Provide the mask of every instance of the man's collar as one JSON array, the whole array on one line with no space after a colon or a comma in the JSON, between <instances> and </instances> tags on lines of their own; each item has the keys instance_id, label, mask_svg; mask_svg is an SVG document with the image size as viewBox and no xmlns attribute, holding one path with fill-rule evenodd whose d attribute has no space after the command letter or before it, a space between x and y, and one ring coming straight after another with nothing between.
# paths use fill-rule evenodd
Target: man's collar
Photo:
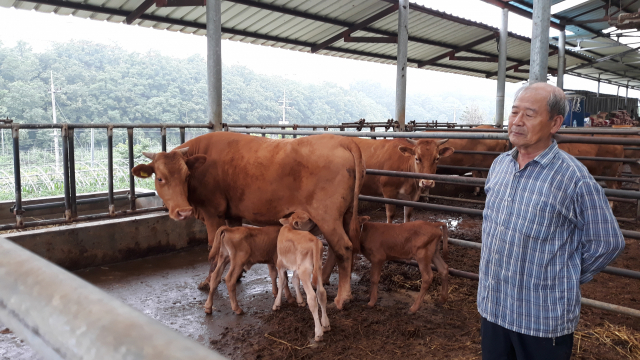
<instances>
[{"instance_id":1,"label":"man's collar","mask_svg":"<svg viewBox=\"0 0 640 360\"><path fill-rule=\"evenodd\" d=\"M541 153L533 160L545 167L551 162L555 155L558 151L558 146L556 140L552 138L551 145ZM506 153L511 156L513 160L517 161L518 156L518 152L517 148L515 148Z\"/></svg>"}]
</instances>

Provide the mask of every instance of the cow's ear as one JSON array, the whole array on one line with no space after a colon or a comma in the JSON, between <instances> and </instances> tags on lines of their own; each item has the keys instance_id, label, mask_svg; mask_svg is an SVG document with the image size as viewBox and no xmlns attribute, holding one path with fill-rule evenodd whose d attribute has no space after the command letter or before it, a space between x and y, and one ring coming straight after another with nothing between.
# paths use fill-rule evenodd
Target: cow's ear
<instances>
[{"instance_id":1,"label":"cow's ear","mask_svg":"<svg viewBox=\"0 0 640 360\"><path fill-rule=\"evenodd\" d=\"M398 148L401 153L406 156L413 156L415 155L415 151L413 147L403 146L399 146L399 148Z\"/></svg>"},{"instance_id":2,"label":"cow's ear","mask_svg":"<svg viewBox=\"0 0 640 360\"><path fill-rule=\"evenodd\" d=\"M288 225L289 223L289 218L283 218L278 221L283 225Z\"/></svg>"},{"instance_id":3,"label":"cow's ear","mask_svg":"<svg viewBox=\"0 0 640 360\"><path fill-rule=\"evenodd\" d=\"M360 216L359 219L359 221L361 225L370 220L370 216Z\"/></svg>"},{"instance_id":4,"label":"cow's ear","mask_svg":"<svg viewBox=\"0 0 640 360\"><path fill-rule=\"evenodd\" d=\"M193 172L203 165L206 162L207 158L205 155L195 155L191 157L190 157L185 160L185 162L190 172Z\"/></svg>"},{"instance_id":5,"label":"cow's ear","mask_svg":"<svg viewBox=\"0 0 640 360\"><path fill-rule=\"evenodd\" d=\"M447 157L453 154L454 152L454 148L450 147L444 147L439 149L439 155L442 159L442 157Z\"/></svg>"},{"instance_id":6,"label":"cow's ear","mask_svg":"<svg viewBox=\"0 0 640 360\"><path fill-rule=\"evenodd\" d=\"M153 165L149 164L142 164L135 166L132 170L132 174L137 177L143 178L147 178L151 176L155 171Z\"/></svg>"}]
</instances>

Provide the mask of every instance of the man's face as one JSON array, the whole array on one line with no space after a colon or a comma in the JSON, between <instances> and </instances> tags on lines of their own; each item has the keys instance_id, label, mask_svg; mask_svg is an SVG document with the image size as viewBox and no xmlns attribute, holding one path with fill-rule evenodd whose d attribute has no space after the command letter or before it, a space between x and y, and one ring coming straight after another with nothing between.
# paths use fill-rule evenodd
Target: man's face
<instances>
[{"instance_id":1,"label":"man's face","mask_svg":"<svg viewBox=\"0 0 640 360\"><path fill-rule=\"evenodd\" d=\"M561 119L549 120L549 115L547 102L549 98L550 93L544 89L537 89L526 89L518 96L513 105L509 118L508 130L510 142L516 147L521 148L535 148L538 146L547 145L551 135L558 131L559 125L555 128L559 120L561 125Z\"/></svg>"}]
</instances>

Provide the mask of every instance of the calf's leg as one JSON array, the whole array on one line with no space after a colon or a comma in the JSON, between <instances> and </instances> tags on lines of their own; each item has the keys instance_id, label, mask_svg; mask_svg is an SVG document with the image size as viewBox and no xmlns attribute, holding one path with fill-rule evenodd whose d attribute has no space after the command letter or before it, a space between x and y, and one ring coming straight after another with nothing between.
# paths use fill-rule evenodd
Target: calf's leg
<instances>
[{"instance_id":1,"label":"calf's leg","mask_svg":"<svg viewBox=\"0 0 640 360\"><path fill-rule=\"evenodd\" d=\"M272 292L274 297L277 296L278 291L277 274L277 270L275 265L271 264L266 264L268 265L269 275L271 279L272 283ZM294 300L290 291L288 284L288 276L287 274L287 278L285 281L284 293L288 303L292 303Z\"/></svg>"},{"instance_id":2,"label":"calf's leg","mask_svg":"<svg viewBox=\"0 0 640 360\"><path fill-rule=\"evenodd\" d=\"M205 309L205 313L210 314L212 313L212 305L213 295L217 288L221 280L222 274L227 265L229 261L229 257L221 255L220 258L217 262L218 265L213 273L209 275L210 282L209 285L209 294L206 302L204 307Z\"/></svg>"},{"instance_id":3,"label":"calf's leg","mask_svg":"<svg viewBox=\"0 0 640 360\"><path fill-rule=\"evenodd\" d=\"M321 325L318 313L318 300L311 284L311 275L312 271L311 267L307 266L303 266L299 268L299 275L301 278L302 284L307 295L307 302L314 319L315 329L315 341L322 341L323 337L323 329Z\"/></svg>"},{"instance_id":4,"label":"calf's leg","mask_svg":"<svg viewBox=\"0 0 640 360\"><path fill-rule=\"evenodd\" d=\"M371 271L370 275L371 279L370 290L370 300L367 305L370 307L374 307L377 301L378 295L378 286L381 274L382 267L385 261L384 259L375 259L371 258Z\"/></svg>"},{"instance_id":5,"label":"calf's leg","mask_svg":"<svg viewBox=\"0 0 640 360\"><path fill-rule=\"evenodd\" d=\"M436 252L433 257L432 261L436 267L437 271L441 276L441 294L440 299L442 304L446 303L448 299L448 265L444 261L438 252Z\"/></svg>"},{"instance_id":6,"label":"calf's leg","mask_svg":"<svg viewBox=\"0 0 640 360\"><path fill-rule=\"evenodd\" d=\"M237 300L236 294L237 280L241 276L244 262L239 262L231 261L231 265L229 270L225 278L231 304L232 309L235 313L239 315L243 314L243 310L239 306Z\"/></svg>"},{"instance_id":7,"label":"calf's leg","mask_svg":"<svg viewBox=\"0 0 640 360\"><path fill-rule=\"evenodd\" d=\"M305 303L302 297L300 287L300 280L299 275L297 271L294 271L293 274L292 279L292 283L294 287L296 294L296 299L298 306L303 307L305 306Z\"/></svg>"},{"instance_id":8,"label":"calf's leg","mask_svg":"<svg viewBox=\"0 0 640 360\"><path fill-rule=\"evenodd\" d=\"M321 282L317 282L317 290L316 292L317 300L321 308L322 316L321 321L322 327L324 332L330 331L330 325L326 309L327 298L326 291L323 286Z\"/></svg>"},{"instance_id":9,"label":"calf's leg","mask_svg":"<svg viewBox=\"0 0 640 360\"><path fill-rule=\"evenodd\" d=\"M273 311L279 310L281 305L282 292L285 285L285 280L287 275L286 273L286 269L282 263L279 260L277 264L278 276L278 293L275 300L274 304L272 308Z\"/></svg>"},{"instance_id":10,"label":"calf's leg","mask_svg":"<svg viewBox=\"0 0 640 360\"><path fill-rule=\"evenodd\" d=\"M418 311L421 306L427 291L433 279L433 272L431 268L431 255L427 249L420 249L416 255L416 259L418 263L422 276L422 282L420 292L417 297L415 303L411 306L410 311L412 314Z\"/></svg>"}]
</instances>

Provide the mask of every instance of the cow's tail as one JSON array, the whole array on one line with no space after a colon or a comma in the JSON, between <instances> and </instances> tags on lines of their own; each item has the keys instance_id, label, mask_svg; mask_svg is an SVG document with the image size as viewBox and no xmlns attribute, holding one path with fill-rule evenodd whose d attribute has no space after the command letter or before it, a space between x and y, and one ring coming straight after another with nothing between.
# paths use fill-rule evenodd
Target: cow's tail
<instances>
[{"instance_id":1,"label":"cow's tail","mask_svg":"<svg viewBox=\"0 0 640 360\"><path fill-rule=\"evenodd\" d=\"M350 140L350 145L348 149L353 155L355 167L355 180L352 217L350 222L349 235L350 240L352 243L354 253L360 253L359 233L358 204L358 199L364 182L364 178L366 170L364 159L360 148L354 141Z\"/></svg>"},{"instance_id":2,"label":"cow's tail","mask_svg":"<svg viewBox=\"0 0 640 360\"><path fill-rule=\"evenodd\" d=\"M222 245L222 241L224 240L226 230L229 229L227 226L221 226L217 231L215 235L211 250L210 251L208 259L210 263L217 260L218 256L220 250Z\"/></svg>"},{"instance_id":3,"label":"cow's tail","mask_svg":"<svg viewBox=\"0 0 640 360\"><path fill-rule=\"evenodd\" d=\"M442 223L441 227L442 235L442 239L443 243L442 248L442 256L445 262L448 261L449 252L448 249L448 243L449 239L448 232L448 228L446 223Z\"/></svg>"}]
</instances>

